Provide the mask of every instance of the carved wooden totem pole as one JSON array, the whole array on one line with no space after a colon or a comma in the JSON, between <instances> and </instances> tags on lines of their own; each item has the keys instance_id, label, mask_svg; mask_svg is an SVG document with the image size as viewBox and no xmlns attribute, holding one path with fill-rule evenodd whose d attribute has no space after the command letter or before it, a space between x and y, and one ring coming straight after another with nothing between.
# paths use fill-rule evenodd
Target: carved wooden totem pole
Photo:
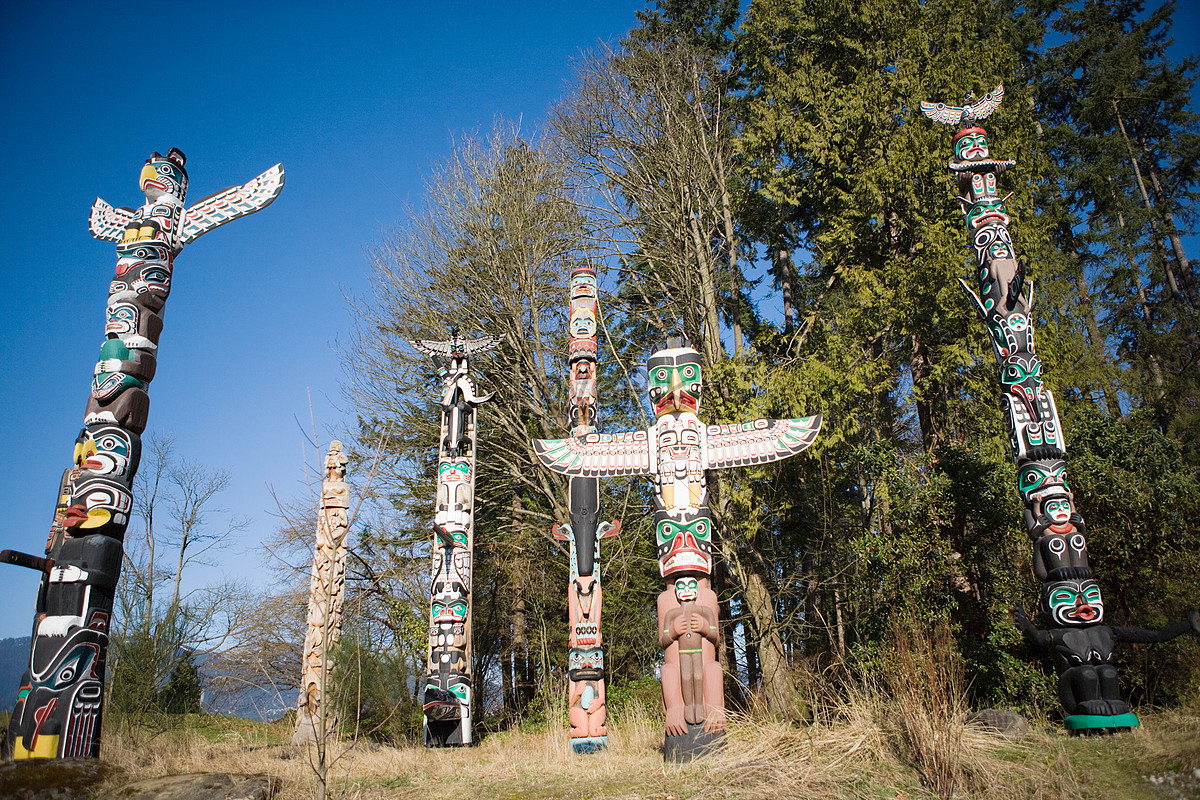
<instances>
[{"instance_id":1,"label":"carved wooden totem pole","mask_svg":"<svg viewBox=\"0 0 1200 800\"><path fill-rule=\"evenodd\" d=\"M723 693L723 676L717 657L720 641L717 623L717 597L708 584L712 566L712 523L707 501L705 471L776 461L796 455L810 445L820 430L820 416L779 420L761 419L739 425L704 425L698 418L701 384L701 355L682 338L670 338L648 360L648 393L658 421L647 430L611 434L590 433L567 439L533 441L536 454L547 469L574 477L649 476L655 481L655 526L660 572L669 585L658 597L659 639L666 655L661 675L666 724L665 758L683 762L720 745L726 727Z\"/></svg>"},{"instance_id":2,"label":"carved wooden totem pole","mask_svg":"<svg viewBox=\"0 0 1200 800\"><path fill-rule=\"evenodd\" d=\"M332 650L340 635L346 568L346 542L349 524L349 486L345 481L348 458L342 451L342 442L333 440L325 460L324 471L310 584L310 595L307 616L307 632L304 644L297 722L292 744L317 742L322 730L327 735L332 735L336 728L335 718L326 706L328 680L333 668Z\"/></svg>"},{"instance_id":3,"label":"carved wooden totem pole","mask_svg":"<svg viewBox=\"0 0 1200 800\"><path fill-rule=\"evenodd\" d=\"M601 628L602 598L599 569L599 539L619 533L619 523L599 522L599 487L597 477L569 477L568 494L570 524L554 527L555 539L569 542L570 582L568 593L570 650L568 663L570 743L575 753L597 752L607 747L604 658ZM597 369L597 288L594 268L579 265L572 270L570 285L570 335L568 351L568 424L572 436L582 436L593 431L598 406Z\"/></svg>"},{"instance_id":4,"label":"carved wooden totem pole","mask_svg":"<svg viewBox=\"0 0 1200 800\"><path fill-rule=\"evenodd\" d=\"M424 714L424 742L427 747L471 744L472 677L471 672L471 593L476 429L476 406L490 399L492 394L480 396L469 373L469 356L493 349L502 339L490 334L466 341L455 326L448 341L414 340L410 344L433 359L442 382L441 419L436 503L431 565L431 606L427 674L422 698Z\"/></svg>"},{"instance_id":5,"label":"carved wooden totem pole","mask_svg":"<svg viewBox=\"0 0 1200 800\"><path fill-rule=\"evenodd\" d=\"M961 205L978 267L979 294L959 279L986 327L999 365L1011 451L1018 471L1018 489L1025 504L1024 521L1034 549L1034 574L1042 584L1041 609L1052 628L1037 630L1019 605L1014 611L1018 625L1034 642L1053 647L1066 726L1070 731L1127 729L1140 723L1121 696L1113 654L1115 642L1161 642L1190 630L1200 631L1200 612L1159 631L1105 625L1102 593L1088 562L1085 525L1066 481L1066 447L1054 398L1042 381L1042 366L1036 352L1031 314L1034 287L1025 278L1025 264L1017 257L1004 198L999 195L997 177L1017 163L991 156L986 131L977 123L998 108L1005 90L1000 86L979 100L969 97L962 107L922 101L922 112L937 122L959 126L949 167L957 178Z\"/></svg>"},{"instance_id":6,"label":"carved wooden totem pole","mask_svg":"<svg viewBox=\"0 0 1200 800\"><path fill-rule=\"evenodd\" d=\"M149 407L148 386L154 376L162 314L171 286L173 262L183 246L219 226L269 205L283 188L284 173L279 164L243 186L223 190L186 209L184 204L188 181L183 153L173 148L164 156L154 152L141 171L139 185L147 200L139 209L115 208L97 198L90 214L91 235L117 244L116 273L109 290L105 331L81 430L75 442L74 465L64 471L44 558L6 550L0 560L43 572L35 609L30 658L9 728L6 747L14 758L99 756L103 689L111 612L122 559L122 543L132 506L132 484L140 459L140 436L146 427Z\"/></svg>"}]
</instances>

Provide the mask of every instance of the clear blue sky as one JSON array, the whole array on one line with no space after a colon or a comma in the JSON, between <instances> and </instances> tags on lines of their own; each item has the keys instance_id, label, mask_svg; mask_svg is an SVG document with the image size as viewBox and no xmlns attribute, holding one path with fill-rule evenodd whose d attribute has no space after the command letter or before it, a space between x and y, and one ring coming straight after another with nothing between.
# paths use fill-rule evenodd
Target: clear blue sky
<instances>
[{"instance_id":1,"label":"clear blue sky","mask_svg":"<svg viewBox=\"0 0 1200 800\"><path fill-rule=\"evenodd\" d=\"M299 2L123 4L10 1L0 11L0 96L5 124L0 127L0 230L8 287L2 294L3 397L13 458L0 489L0 547L42 553L61 471L69 464L104 329L104 310L115 261L115 246L89 237L87 212L97 194L114 205L140 206L137 176L148 154L178 146L188 157L191 201L283 162L288 183L273 207L202 237L179 255L165 315L147 434L172 431L182 456L233 472L233 485L220 504L253 521L238 546L220 554L225 569L265 585L272 579L256 548L275 525L270 485L283 497L302 493L304 440L294 418L307 427L310 390L323 442L341 430L341 351L351 320L342 294L365 291L368 268L362 250L421 199L423 180L464 131L489 130L495 118L522 119L525 131L535 130L562 91L578 52L627 32L644 0L575 0L555 2L393 2L333 4ZM29 635L38 579L31 571L0 565L0 638ZM1174 59L1200 50L1196 4L1183 3L1176 14Z\"/></svg>"}]
</instances>

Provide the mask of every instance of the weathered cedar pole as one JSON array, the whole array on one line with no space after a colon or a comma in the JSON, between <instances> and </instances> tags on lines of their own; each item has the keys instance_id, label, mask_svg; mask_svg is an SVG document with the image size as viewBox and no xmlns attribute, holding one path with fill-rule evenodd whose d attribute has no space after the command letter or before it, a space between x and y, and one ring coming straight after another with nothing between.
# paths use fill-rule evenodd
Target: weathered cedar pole
<instances>
[{"instance_id":1,"label":"weathered cedar pole","mask_svg":"<svg viewBox=\"0 0 1200 800\"><path fill-rule=\"evenodd\" d=\"M342 442L334 440L325 459L307 611L307 631L304 643L297 721L292 743L301 744L319 741L320 737L334 735L336 728L336 719L326 704L329 680L333 668L332 651L341 631L346 565L346 545L349 523L349 487L346 481L347 456L342 452Z\"/></svg>"}]
</instances>

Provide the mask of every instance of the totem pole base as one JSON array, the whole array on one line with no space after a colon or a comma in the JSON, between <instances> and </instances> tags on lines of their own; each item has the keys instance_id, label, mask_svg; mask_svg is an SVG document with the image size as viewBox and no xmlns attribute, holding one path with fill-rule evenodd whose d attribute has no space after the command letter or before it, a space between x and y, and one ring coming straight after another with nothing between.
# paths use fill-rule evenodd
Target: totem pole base
<instances>
[{"instance_id":1,"label":"totem pole base","mask_svg":"<svg viewBox=\"0 0 1200 800\"><path fill-rule=\"evenodd\" d=\"M456 747L470 744L470 736L468 731L464 742L464 725L461 720L447 721L441 721L426 719L424 727L424 746L429 747Z\"/></svg>"},{"instance_id":2,"label":"totem pole base","mask_svg":"<svg viewBox=\"0 0 1200 800\"><path fill-rule=\"evenodd\" d=\"M608 736L598 736L596 737L588 737L574 738L570 739L570 746L573 753L582 754L590 754L599 752L605 750L608 745Z\"/></svg>"},{"instance_id":3,"label":"totem pole base","mask_svg":"<svg viewBox=\"0 0 1200 800\"><path fill-rule=\"evenodd\" d=\"M714 752L724 747L726 740L726 735L724 731L714 732L705 732L703 724L694 724L688 723L688 733L676 736L666 735L664 742L664 761L675 763L686 763Z\"/></svg>"},{"instance_id":4,"label":"totem pole base","mask_svg":"<svg viewBox=\"0 0 1200 800\"><path fill-rule=\"evenodd\" d=\"M1123 730L1127 730L1140 725L1138 718L1133 712L1111 716L1091 715L1076 715L1065 717L1064 724L1066 729L1076 735L1088 735L1096 733L1104 734Z\"/></svg>"}]
</instances>

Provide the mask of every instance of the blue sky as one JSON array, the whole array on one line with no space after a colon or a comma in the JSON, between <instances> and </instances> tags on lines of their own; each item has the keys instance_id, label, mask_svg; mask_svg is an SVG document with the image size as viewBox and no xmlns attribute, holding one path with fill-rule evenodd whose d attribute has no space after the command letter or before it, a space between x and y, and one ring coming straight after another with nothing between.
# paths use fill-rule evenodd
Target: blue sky
<instances>
[{"instance_id":1,"label":"blue sky","mask_svg":"<svg viewBox=\"0 0 1200 800\"><path fill-rule=\"evenodd\" d=\"M265 585L272 576L255 548L276 523L270 485L283 497L304 493L301 423L309 428L309 392L323 443L343 425L341 346L351 325L343 293L366 290L365 248L421 200L424 179L465 131L488 131L498 116L534 130L563 91L575 55L632 28L644 1L352 3L341 9L321 3L175 3L161 6L47 2L7 3L0 12L0 97L6 122L0 129L0 223L9 287L2 295L5 410L15 457L0 488L0 547L42 554L61 470L69 464L104 331L104 308L116 258L114 245L90 238L86 217L95 197L133 208L144 202L136 178L148 154L177 146L187 154L191 202L283 162L287 184L274 206L204 236L178 255L165 314L147 433L173 432L181 456L232 471L233 483L218 504L253 521L240 542L219 556L229 570ZM0 638L29 635L38 580L33 571L4 566L0 572Z\"/></svg>"},{"instance_id":2,"label":"blue sky","mask_svg":"<svg viewBox=\"0 0 1200 800\"><path fill-rule=\"evenodd\" d=\"M563 90L577 53L631 29L644 0L573 0L566 2L353 3L344 8L312 2L223 2L122 5L78 2L9 2L0 11L0 97L6 122L0 128L0 239L4 244L9 288L0 296L5 371L3 401L14 458L0 487L0 547L42 554L61 471L69 464L103 333L107 290L115 262L115 247L88 235L87 212L97 194L114 205L140 206L137 176L148 154L177 146L187 154L192 202L282 161L288 182L274 206L209 234L184 250L175 263L171 297L166 307L147 435L172 432L181 456L232 472L233 484L219 504L252 522L237 544L221 553L222 568L265 586L273 579L257 545L276 525L271 487L283 498L303 493L303 454L310 396L323 443L342 429L342 348L351 325L344 294L365 291L368 266L362 251L422 199L423 181L465 132L490 129L495 119L522 120L523 130L534 131ZM37 574L4 565L0 570L0 638L29 635ZM1177 13L1175 58L1198 51L1198 10L1184 4Z\"/></svg>"}]
</instances>

